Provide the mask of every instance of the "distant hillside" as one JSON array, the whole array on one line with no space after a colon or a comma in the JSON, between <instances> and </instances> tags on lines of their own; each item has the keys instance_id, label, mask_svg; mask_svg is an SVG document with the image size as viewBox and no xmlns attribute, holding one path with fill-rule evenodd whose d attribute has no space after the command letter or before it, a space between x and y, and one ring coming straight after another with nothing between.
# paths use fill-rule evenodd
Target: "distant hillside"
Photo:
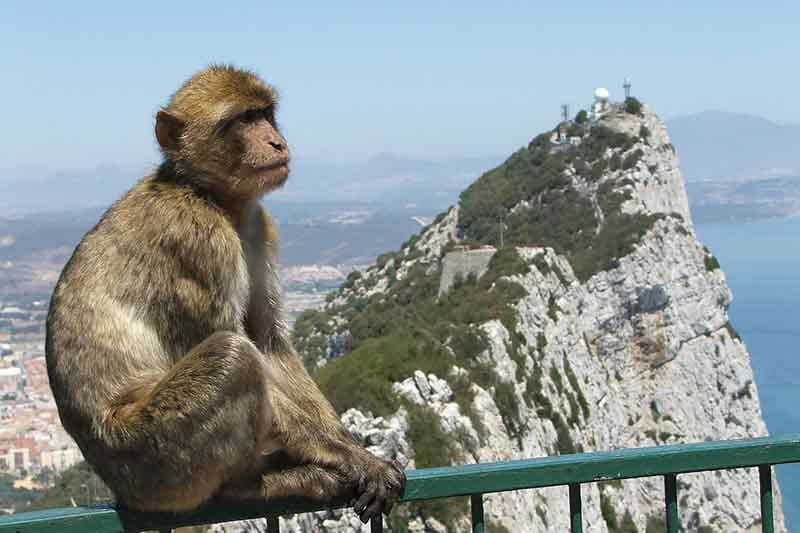
<instances>
[{"instance_id":1,"label":"distant hillside","mask_svg":"<svg viewBox=\"0 0 800 533\"><path fill-rule=\"evenodd\" d=\"M371 262L379 254L395 248L420 226L412 217L431 214L427 211L399 209L395 210L381 209L373 205L353 203L317 203L313 202L297 203L273 202L268 199L266 203L270 213L278 220L281 239L281 263L285 266L304 264L351 265ZM70 252L84 234L97 222L104 208L94 208L54 211L7 217L0 213L0 261L24 261L47 256L49 252L59 249L61 254Z\"/></svg>"},{"instance_id":2,"label":"distant hillside","mask_svg":"<svg viewBox=\"0 0 800 533\"><path fill-rule=\"evenodd\" d=\"M667 127L680 159L682 169L687 181L711 179L762 178L775 176L800 175L800 125L780 125L760 117L721 111L706 111L666 121Z\"/></svg>"},{"instance_id":3,"label":"distant hillside","mask_svg":"<svg viewBox=\"0 0 800 533\"><path fill-rule=\"evenodd\" d=\"M471 157L437 161L422 160L384 153L366 160L343 164L338 164L300 157L293 160L291 176L284 188L269 196L277 202L347 202L366 202L396 207L412 204L418 208L438 211L453 203L460 192L484 170L500 162L500 157ZM12 176L0 176L0 214L19 214L47 211L64 211L99 206L106 206L118 198L149 170L148 165L142 164L141 168L128 169L107 165L81 170L71 170L32 179L19 179Z\"/></svg>"}]
</instances>

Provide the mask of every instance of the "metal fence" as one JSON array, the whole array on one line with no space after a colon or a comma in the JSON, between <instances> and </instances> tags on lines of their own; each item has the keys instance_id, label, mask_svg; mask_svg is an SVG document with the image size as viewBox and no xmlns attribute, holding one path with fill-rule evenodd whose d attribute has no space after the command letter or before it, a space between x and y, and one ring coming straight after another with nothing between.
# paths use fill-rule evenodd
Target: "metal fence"
<instances>
[{"instance_id":1,"label":"metal fence","mask_svg":"<svg viewBox=\"0 0 800 533\"><path fill-rule=\"evenodd\" d=\"M478 533L484 532L483 494L564 485L569 486L570 526L573 533L582 533L581 484L663 475L665 488L665 519L667 531L673 533L680 530L677 475L694 472L751 467L759 469L762 525L764 533L774 532L772 465L800 462L800 433L786 436L631 449L492 463L407 471L408 482L402 501L407 502L470 495L472 531ZM0 517L0 533L67 532L112 532L167 531L177 527L265 517L270 533L279 533L278 516L320 510L324 507L297 500L288 500L275 503L213 504L189 513L141 513L116 508L110 505L64 508ZM383 521L378 518L371 521L371 532L383 532Z\"/></svg>"}]
</instances>

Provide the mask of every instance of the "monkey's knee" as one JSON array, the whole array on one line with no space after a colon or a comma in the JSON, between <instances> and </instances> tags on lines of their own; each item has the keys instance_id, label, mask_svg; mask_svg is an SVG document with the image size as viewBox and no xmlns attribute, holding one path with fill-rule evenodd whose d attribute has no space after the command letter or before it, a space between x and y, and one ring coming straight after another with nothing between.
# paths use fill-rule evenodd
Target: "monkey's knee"
<instances>
[{"instance_id":1,"label":"monkey's knee","mask_svg":"<svg viewBox=\"0 0 800 533\"><path fill-rule=\"evenodd\" d=\"M254 360L263 359L263 356L252 341L244 335L230 331L218 331L211 334L191 351L190 355L199 352L208 356L214 357L225 356L232 354L243 362L248 362L252 359Z\"/></svg>"},{"instance_id":2,"label":"monkey's knee","mask_svg":"<svg viewBox=\"0 0 800 533\"><path fill-rule=\"evenodd\" d=\"M270 377L265 355L261 353L250 339L243 335L233 332L222 331L214 333L207 338L190 353L198 359L192 363L198 372L203 372L207 367L208 378L217 384L216 396L222 401L238 407L239 411L236 415L239 423L243 422L242 417L250 415L257 441L260 442L267 438L271 421L272 410L270 405L268 392Z\"/></svg>"},{"instance_id":3,"label":"monkey's knee","mask_svg":"<svg viewBox=\"0 0 800 533\"><path fill-rule=\"evenodd\" d=\"M227 395L237 396L247 393L263 394L266 390L268 369L265 358L250 339L243 335L228 331L220 331L212 334L190 351L186 357L177 363L178 366L193 366L192 373L202 374L207 373L221 388L220 393Z\"/></svg>"}]
</instances>

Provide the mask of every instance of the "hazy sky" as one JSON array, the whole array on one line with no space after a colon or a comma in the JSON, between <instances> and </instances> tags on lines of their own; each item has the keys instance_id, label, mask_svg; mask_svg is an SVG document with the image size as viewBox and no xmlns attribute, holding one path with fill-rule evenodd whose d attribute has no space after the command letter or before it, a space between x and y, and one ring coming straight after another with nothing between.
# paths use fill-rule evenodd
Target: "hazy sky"
<instances>
[{"instance_id":1,"label":"hazy sky","mask_svg":"<svg viewBox=\"0 0 800 533\"><path fill-rule=\"evenodd\" d=\"M799 122L800 2L740 1L644 2L449 2L214 2L18 2L7 0L0 4L0 89L2 104L0 179L63 168L74 169L106 164L136 167L156 161L152 129L154 112L189 74L211 62L230 62L255 69L282 91L282 106L279 119L297 155L342 160L364 158L382 151L428 158L509 153L558 120L560 103L569 103L574 111L589 101L594 87L607 86L619 97L624 76L633 78L633 92L665 118L713 108L751 113L782 122Z\"/></svg>"}]
</instances>

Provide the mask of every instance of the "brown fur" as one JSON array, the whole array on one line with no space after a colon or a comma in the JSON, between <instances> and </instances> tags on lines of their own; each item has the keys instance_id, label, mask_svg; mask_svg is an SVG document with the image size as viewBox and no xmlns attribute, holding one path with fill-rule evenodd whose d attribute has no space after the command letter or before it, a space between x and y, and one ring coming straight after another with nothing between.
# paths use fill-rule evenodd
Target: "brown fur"
<instances>
[{"instance_id":1,"label":"brown fur","mask_svg":"<svg viewBox=\"0 0 800 533\"><path fill-rule=\"evenodd\" d=\"M304 496L320 501L351 498L363 520L390 509L403 490L405 478L398 466L378 460L355 443L298 359L283 323L276 262L277 234L273 223L258 202L261 195L283 184L288 174L289 148L274 122L275 92L251 73L225 66L205 69L186 82L157 116L156 133L165 160L154 174L143 179L108 211L80 243L62 273L53 296L48 318L46 350L49 376L64 427L73 436L89 462L125 505L140 510L180 511L193 508L215 496L229 498ZM280 469L265 467L276 453L285 458Z\"/></svg>"}]
</instances>

